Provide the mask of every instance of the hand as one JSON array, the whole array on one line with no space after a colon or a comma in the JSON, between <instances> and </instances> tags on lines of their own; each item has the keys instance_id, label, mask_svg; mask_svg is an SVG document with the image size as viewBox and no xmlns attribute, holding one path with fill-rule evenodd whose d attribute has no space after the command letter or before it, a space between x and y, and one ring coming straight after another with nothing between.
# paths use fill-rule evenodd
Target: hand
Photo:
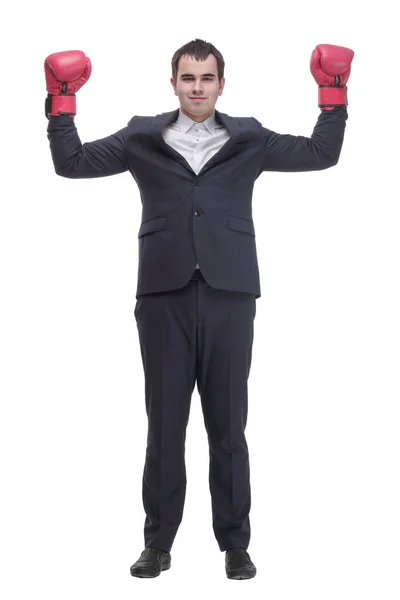
<instances>
[{"instance_id":1,"label":"hand","mask_svg":"<svg viewBox=\"0 0 400 600\"><path fill-rule=\"evenodd\" d=\"M67 114L73 117L76 115L76 99L75 94L86 82L89 78L92 70L90 59L81 51L75 50L51 54L45 60L44 65L46 81L46 85L48 94L45 104L45 109L46 117L55 116L62 114Z\"/></svg>"},{"instance_id":2,"label":"hand","mask_svg":"<svg viewBox=\"0 0 400 600\"><path fill-rule=\"evenodd\" d=\"M319 44L314 50L311 56L310 65L310 69L313 76L319 87L319 91L318 104L321 109L331 110L336 106L347 106L347 82L350 76L351 64L354 55L354 51L348 48L344 47L327 44Z\"/></svg>"}]
</instances>

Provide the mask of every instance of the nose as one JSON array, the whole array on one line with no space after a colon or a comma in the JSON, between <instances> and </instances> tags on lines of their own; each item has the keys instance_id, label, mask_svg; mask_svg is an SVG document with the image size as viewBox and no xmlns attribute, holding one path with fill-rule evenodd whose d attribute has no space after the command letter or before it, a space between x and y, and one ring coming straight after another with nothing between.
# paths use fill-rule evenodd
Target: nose
<instances>
[{"instance_id":1,"label":"nose","mask_svg":"<svg viewBox=\"0 0 400 600\"><path fill-rule=\"evenodd\" d=\"M194 82L193 87L193 92L198 94L199 96L202 91L202 89L201 80Z\"/></svg>"}]
</instances>

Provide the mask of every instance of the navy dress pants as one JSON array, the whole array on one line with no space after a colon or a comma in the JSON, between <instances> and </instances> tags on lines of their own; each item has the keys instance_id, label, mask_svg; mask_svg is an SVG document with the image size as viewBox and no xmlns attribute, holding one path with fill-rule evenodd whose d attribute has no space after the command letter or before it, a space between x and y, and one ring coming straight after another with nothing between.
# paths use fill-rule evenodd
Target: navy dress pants
<instances>
[{"instance_id":1,"label":"navy dress pants","mask_svg":"<svg viewBox=\"0 0 400 600\"><path fill-rule=\"evenodd\" d=\"M197 381L209 446L209 483L214 534L222 552L235 547L247 548L250 540L250 527L249 514L251 503L249 455L245 434L248 406L248 394L247 385L251 362L253 340L253 324L256 313L256 296L247 293L219 290L208 285L200 271L196 269L188 285L183 288L171 291L141 295L136 300L135 312L145 379L145 398L148 421L148 431L142 487L143 503L146 515L144 527L145 546L170 551L183 515L186 488L185 443L192 394Z\"/></svg>"}]
</instances>

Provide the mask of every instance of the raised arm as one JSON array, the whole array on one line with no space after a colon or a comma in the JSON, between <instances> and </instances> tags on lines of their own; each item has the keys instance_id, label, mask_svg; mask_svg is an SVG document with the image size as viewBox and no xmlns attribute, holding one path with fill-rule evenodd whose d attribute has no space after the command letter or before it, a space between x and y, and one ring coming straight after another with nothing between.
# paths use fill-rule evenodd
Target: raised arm
<instances>
[{"instance_id":1,"label":"raised arm","mask_svg":"<svg viewBox=\"0 0 400 600\"><path fill-rule=\"evenodd\" d=\"M74 117L76 113L76 93L86 82L89 78L91 73L91 61L83 52L74 50L56 53L48 56L44 64L48 96L45 103L45 114L49 121L47 131L55 171L58 175L69 178L89 178L109 176L121 173L129 170L125 159L126 137L127 127L123 128L114 134L98 140L82 144L74 122Z\"/></svg>"},{"instance_id":2,"label":"raised arm","mask_svg":"<svg viewBox=\"0 0 400 600\"><path fill-rule=\"evenodd\" d=\"M259 123L264 135L263 163L261 171L295 172L321 170L334 166L338 161L344 137L345 123L347 119L347 109L339 108L329 113L322 111L319 117L311 137L299 136L288 134L280 134L265 128Z\"/></svg>"},{"instance_id":3,"label":"raised arm","mask_svg":"<svg viewBox=\"0 0 400 600\"><path fill-rule=\"evenodd\" d=\"M310 69L314 78L319 86L319 105L321 111L311 137L280 134L265 128L257 121L262 130L264 139L262 171L277 171L288 172L322 170L336 165L339 159L343 142L346 122L348 117L347 108L347 83L349 76L354 52L347 48L325 44L321 44L315 48L311 56Z\"/></svg>"}]
</instances>

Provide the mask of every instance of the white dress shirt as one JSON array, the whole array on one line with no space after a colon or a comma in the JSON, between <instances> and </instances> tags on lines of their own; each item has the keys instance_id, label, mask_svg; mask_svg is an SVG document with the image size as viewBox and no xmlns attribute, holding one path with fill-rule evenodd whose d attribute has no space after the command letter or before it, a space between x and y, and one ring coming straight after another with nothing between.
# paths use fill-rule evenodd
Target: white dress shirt
<instances>
[{"instance_id":1,"label":"white dress shirt","mask_svg":"<svg viewBox=\"0 0 400 600\"><path fill-rule=\"evenodd\" d=\"M178 119L166 127L162 133L165 142L182 155L190 165L195 173L198 174L202 168L220 149L230 137L228 132L224 126L217 123L215 117L215 112L205 120L199 123L191 119L187 116L179 109ZM195 268L199 268L198 264Z\"/></svg>"}]
</instances>

